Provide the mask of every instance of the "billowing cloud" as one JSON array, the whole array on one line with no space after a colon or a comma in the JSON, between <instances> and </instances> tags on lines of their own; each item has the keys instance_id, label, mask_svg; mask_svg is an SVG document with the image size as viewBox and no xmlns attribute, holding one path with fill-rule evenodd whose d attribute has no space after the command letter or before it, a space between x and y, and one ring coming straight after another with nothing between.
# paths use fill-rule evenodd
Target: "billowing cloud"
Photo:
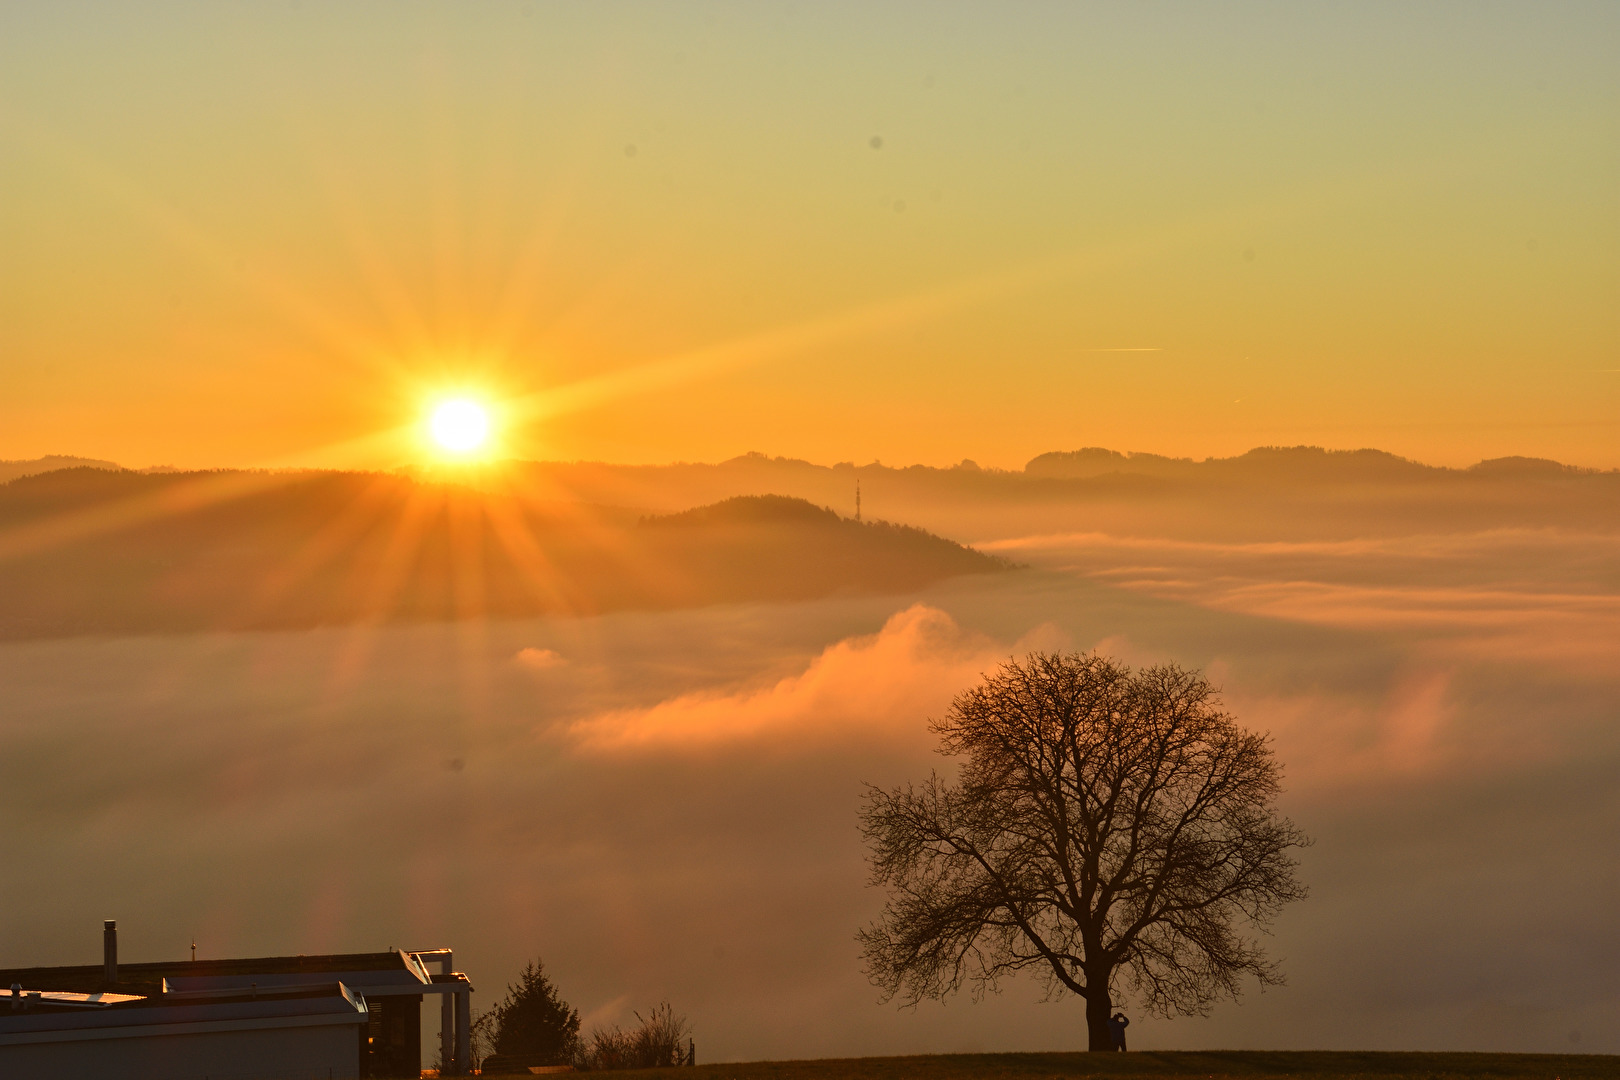
<instances>
[{"instance_id":1,"label":"billowing cloud","mask_svg":"<svg viewBox=\"0 0 1620 1080\"><path fill-rule=\"evenodd\" d=\"M1457 725L1458 705L1451 692L1457 672L1454 667L1423 665L1394 674L1381 693L1284 692L1274 687L1255 686L1225 663L1217 663L1208 673L1225 687L1225 704L1247 727L1272 734L1280 759L1285 763L1290 788L1318 799L1327 791L1339 792L1393 780L1452 774L1466 767L1489 767L1492 747L1480 745L1477 732Z\"/></svg>"},{"instance_id":2,"label":"billowing cloud","mask_svg":"<svg viewBox=\"0 0 1620 1080\"><path fill-rule=\"evenodd\" d=\"M531 670L540 671L560 667L568 663L568 659L555 649L531 647L521 648L515 655L514 660L521 666Z\"/></svg>"},{"instance_id":3,"label":"billowing cloud","mask_svg":"<svg viewBox=\"0 0 1620 1080\"><path fill-rule=\"evenodd\" d=\"M891 616L877 634L843 639L825 649L802 673L783 678L766 688L736 691L703 691L681 695L647 708L615 710L577 722L571 732L585 746L598 749L697 744L739 739L841 737L859 727L869 738L875 730L889 730L914 738L920 727L918 718L939 714L956 694L1010 654L984 635L964 632L946 612L919 603Z\"/></svg>"},{"instance_id":4,"label":"billowing cloud","mask_svg":"<svg viewBox=\"0 0 1620 1080\"><path fill-rule=\"evenodd\" d=\"M827 647L800 673L789 675L764 688L700 691L681 695L649 707L614 710L575 722L570 731L583 747L594 749L697 745L736 740L846 738L856 730L866 739L887 735L914 742L924 731L920 718L940 715L955 695L1007 660L1036 651L1066 651L1072 648L1071 638L1052 622L1041 623L1009 644L962 628L946 611L920 602L892 615L877 634L848 637Z\"/></svg>"}]
</instances>

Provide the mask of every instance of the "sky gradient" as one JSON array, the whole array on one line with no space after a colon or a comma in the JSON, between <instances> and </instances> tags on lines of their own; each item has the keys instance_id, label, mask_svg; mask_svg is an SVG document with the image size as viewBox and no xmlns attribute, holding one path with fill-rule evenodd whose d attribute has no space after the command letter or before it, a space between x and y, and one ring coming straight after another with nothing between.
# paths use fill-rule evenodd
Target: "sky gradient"
<instances>
[{"instance_id":1,"label":"sky gradient","mask_svg":"<svg viewBox=\"0 0 1620 1080\"><path fill-rule=\"evenodd\" d=\"M719 460L751 449L815 459L1018 466L1039 452L1089 445L1203 457L1271 443L1379 447L1439 465L1520 453L1602 468L1620 467L1620 76L1620 10L1605 4L1260 5L570 5L63 4L0 8L0 459L76 453L130 464L391 467L421 458L420 412L437 394L472 391L495 405L501 455L621 461Z\"/></svg>"}]
</instances>

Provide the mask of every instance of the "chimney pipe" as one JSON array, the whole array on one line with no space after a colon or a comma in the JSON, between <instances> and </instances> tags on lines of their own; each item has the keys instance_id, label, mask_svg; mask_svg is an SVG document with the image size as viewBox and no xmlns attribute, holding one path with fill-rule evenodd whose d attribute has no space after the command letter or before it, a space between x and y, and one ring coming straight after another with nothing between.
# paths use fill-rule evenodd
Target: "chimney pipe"
<instances>
[{"instance_id":1,"label":"chimney pipe","mask_svg":"<svg viewBox=\"0 0 1620 1080\"><path fill-rule=\"evenodd\" d=\"M110 986L118 982L117 937L116 920L104 920L104 982Z\"/></svg>"}]
</instances>

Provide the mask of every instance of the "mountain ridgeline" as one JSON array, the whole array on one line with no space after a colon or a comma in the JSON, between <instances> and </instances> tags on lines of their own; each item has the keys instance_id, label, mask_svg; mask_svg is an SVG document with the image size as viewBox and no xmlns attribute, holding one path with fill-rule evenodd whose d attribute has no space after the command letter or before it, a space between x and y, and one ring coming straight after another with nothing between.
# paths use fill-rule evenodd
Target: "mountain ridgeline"
<instances>
[{"instance_id":1,"label":"mountain ridgeline","mask_svg":"<svg viewBox=\"0 0 1620 1080\"><path fill-rule=\"evenodd\" d=\"M499 493L387 474L216 472L148 474L78 467L29 475L0 486L0 637L291 628L373 622L496 618L686 607L722 602L803 600L839 593L905 593L954 575L999 571L1006 563L918 529L878 522L856 522L799 499L771 495L740 497L666 516L570 502L544 502L521 492Z\"/></svg>"},{"instance_id":2,"label":"mountain ridgeline","mask_svg":"<svg viewBox=\"0 0 1620 1080\"><path fill-rule=\"evenodd\" d=\"M969 460L948 468L845 463L829 466L753 453L714 464L635 466L582 462L509 462L500 481L562 498L669 511L738 494L780 493L851 511L859 482L868 512L970 543L1041 533L1082 532L1251 541L1323 539L1508 528L1620 529L1620 471L1582 469L1547 460L1515 457L1484 461L1465 469L1429 466L1374 449L1339 451L1302 446L1258 448L1236 457L1195 460L1093 448L1039 455L1019 471L982 468Z\"/></svg>"}]
</instances>

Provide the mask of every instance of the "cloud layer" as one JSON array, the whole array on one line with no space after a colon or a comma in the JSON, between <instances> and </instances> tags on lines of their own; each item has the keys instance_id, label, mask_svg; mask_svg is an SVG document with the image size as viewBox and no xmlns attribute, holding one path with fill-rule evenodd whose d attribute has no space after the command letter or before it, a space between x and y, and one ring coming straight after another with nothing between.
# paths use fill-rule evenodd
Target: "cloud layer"
<instances>
[{"instance_id":1,"label":"cloud layer","mask_svg":"<svg viewBox=\"0 0 1620 1080\"><path fill-rule=\"evenodd\" d=\"M1 902L12 915L0 963L93 962L100 918L119 917L131 958L181 958L194 935L204 956L452 944L487 1005L526 960L538 955L575 1005L604 1017L667 997L693 1018L705 1059L1076 1046L1083 1036L1075 1003L1039 1004L1033 985L903 1013L878 1002L860 972L852 934L882 903L867 881L854 815L863 782L894 784L944 768L925 723L985 670L1026 648L1100 648L1135 664L1170 659L1208 670L1243 723L1270 732L1288 772L1287 811L1317 840L1302 868L1314 896L1282 917L1272 944L1291 982L1197 1021L1138 1018L1139 1045L1620 1050L1619 1005L1607 959L1620 944L1612 853L1620 839L1619 674L1593 661L1612 603L1603 537L1519 534L1295 546L1184 545L1099 536L1007 544L1036 569L943 585L908 599L857 598L608 617L248 634L21 642L0 646L0 758L4 763Z\"/></svg>"}]
</instances>

